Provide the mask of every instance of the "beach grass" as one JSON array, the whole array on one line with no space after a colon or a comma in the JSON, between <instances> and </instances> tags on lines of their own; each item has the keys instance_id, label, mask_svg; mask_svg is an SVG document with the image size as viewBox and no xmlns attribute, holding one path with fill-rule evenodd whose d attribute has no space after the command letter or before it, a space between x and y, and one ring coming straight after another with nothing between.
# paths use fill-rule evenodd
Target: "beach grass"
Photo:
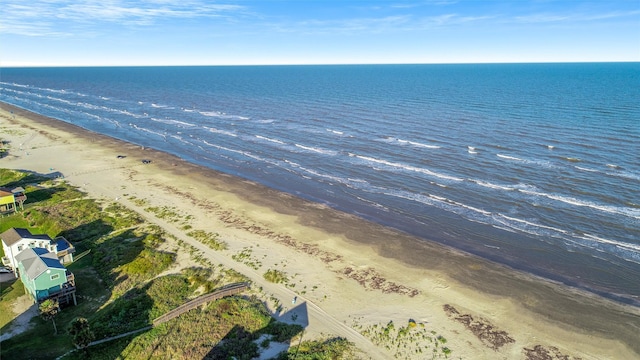
<instances>
[{"instance_id":1,"label":"beach grass","mask_svg":"<svg viewBox=\"0 0 640 360\"><path fill-rule=\"evenodd\" d=\"M226 250L229 246L223 241L219 240L219 235L216 233L209 232L202 230L192 230L188 232L187 231L187 235L206 245L212 249L217 250Z\"/></svg>"},{"instance_id":2,"label":"beach grass","mask_svg":"<svg viewBox=\"0 0 640 360\"><path fill-rule=\"evenodd\" d=\"M274 283L282 283L286 284L289 282L289 278L286 272L276 269L268 269L263 275L264 278L268 281Z\"/></svg>"}]
</instances>

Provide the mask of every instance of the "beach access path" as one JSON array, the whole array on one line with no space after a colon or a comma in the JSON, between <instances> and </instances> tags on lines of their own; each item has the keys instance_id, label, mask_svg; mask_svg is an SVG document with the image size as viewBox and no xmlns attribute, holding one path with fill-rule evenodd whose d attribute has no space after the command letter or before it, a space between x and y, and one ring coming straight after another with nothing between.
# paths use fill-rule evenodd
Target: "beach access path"
<instances>
[{"instance_id":1,"label":"beach access path","mask_svg":"<svg viewBox=\"0 0 640 360\"><path fill-rule=\"evenodd\" d=\"M301 312L306 308L306 314L299 314L298 319L302 319L306 316L307 320L305 331L319 334L323 333L343 337L354 343L360 350L369 355L372 359L393 359L392 355L381 349L355 330L340 321L329 314L320 307L309 300L280 284L273 283L265 280L261 273L246 265L235 261L221 252L210 248L206 245L186 235L184 231L169 222L150 215L142 210L134 203L105 187L94 183L93 190L114 197L119 197L118 202L136 212L148 222L159 226L165 231L202 252L208 260L215 264L220 264L227 268L233 268L245 275L251 280L253 287L261 287L266 294L270 294L280 300L281 304L289 304L293 298L297 297L296 304L301 305L306 304L306 306L295 306ZM291 320L292 312L285 311L272 314L277 320L289 323L300 323Z\"/></svg>"}]
</instances>

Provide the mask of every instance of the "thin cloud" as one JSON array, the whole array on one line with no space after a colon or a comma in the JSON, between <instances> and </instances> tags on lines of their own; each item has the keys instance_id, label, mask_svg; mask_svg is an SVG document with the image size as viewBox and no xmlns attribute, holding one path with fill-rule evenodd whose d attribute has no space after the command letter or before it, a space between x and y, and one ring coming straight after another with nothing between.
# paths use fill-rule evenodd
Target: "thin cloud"
<instances>
[{"instance_id":1,"label":"thin cloud","mask_svg":"<svg viewBox=\"0 0 640 360\"><path fill-rule=\"evenodd\" d=\"M288 33L322 34L361 33L377 33L392 29L399 29L405 27L411 20L410 16L405 16L400 15L396 16L390 16L375 18L358 18L338 20L325 20L313 19L295 22L283 22L267 24L266 26L277 32Z\"/></svg>"},{"instance_id":2,"label":"thin cloud","mask_svg":"<svg viewBox=\"0 0 640 360\"><path fill-rule=\"evenodd\" d=\"M426 17L422 19L422 24L428 27L440 27L458 25L468 23L480 22L492 19L496 17L491 15L483 16L465 16L453 13L455 14L446 14L435 16L430 17Z\"/></svg>"},{"instance_id":3,"label":"thin cloud","mask_svg":"<svg viewBox=\"0 0 640 360\"><path fill-rule=\"evenodd\" d=\"M114 2L110 3L90 1L82 4L70 4L62 8L58 17L72 20L90 19L113 22L129 21L149 23L156 19L167 18L185 18L208 17L219 17L223 12L236 11L242 8L234 5L214 5L190 3L177 5L154 1L152 2L142 2L135 6L127 6L123 3Z\"/></svg>"},{"instance_id":4,"label":"thin cloud","mask_svg":"<svg viewBox=\"0 0 640 360\"><path fill-rule=\"evenodd\" d=\"M72 35L69 33L58 31L53 30L54 27L50 23L30 24L21 23L9 20L7 21L2 21L0 24L0 34L12 34L31 37L44 36L52 36L59 37Z\"/></svg>"},{"instance_id":5,"label":"thin cloud","mask_svg":"<svg viewBox=\"0 0 640 360\"><path fill-rule=\"evenodd\" d=\"M3 4L2 16L4 21L0 29L0 33L7 33L32 36L49 36L69 33L73 31L62 31L56 28L72 28L76 25L86 28L86 24L115 23L125 25L148 26L162 20L180 18L217 18L243 12L246 8L239 5L211 4L204 0L200 1L187 0L178 2L163 0L143 0L136 2L120 0L89 0L81 1L59 0L38 0L30 2L28 6L21 0L5 0Z\"/></svg>"},{"instance_id":6,"label":"thin cloud","mask_svg":"<svg viewBox=\"0 0 640 360\"><path fill-rule=\"evenodd\" d=\"M599 14L586 14L582 13L574 14L541 13L524 16L518 16L514 17L514 21L522 23L543 23L566 22L585 22L635 16L640 15L640 11L618 11Z\"/></svg>"},{"instance_id":7,"label":"thin cloud","mask_svg":"<svg viewBox=\"0 0 640 360\"><path fill-rule=\"evenodd\" d=\"M309 20L286 24L286 23L271 24L272 30L280 32L314 34L349 34L353 35L364 34L394 33L425 30L486 21L494 18L494 16L464 16L457 14L441 14L443 15L417 17L412 15L398 15L375 18L357 18L338 20Z\"/></svg>"}]
</instances>

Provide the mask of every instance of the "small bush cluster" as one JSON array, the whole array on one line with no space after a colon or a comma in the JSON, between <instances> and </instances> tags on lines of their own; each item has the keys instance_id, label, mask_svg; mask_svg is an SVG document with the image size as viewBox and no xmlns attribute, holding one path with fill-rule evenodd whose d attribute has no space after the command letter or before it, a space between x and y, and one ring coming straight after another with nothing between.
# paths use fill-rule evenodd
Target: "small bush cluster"
<instances>
[{"instance_id":1,"label":"small bush cluster","mask_svg":"<svg viewBox=\"0 0 640 360\"><path fill-rule=\"evenodd\" d=\"M238 262L243 263L248 266L256 270L262 267L261 261L256 259L252 257L252 249L249 247L245 247L239 252L233 255L232 254L232 259Z\"/></svg>"},{"instance_id":2,"label":"small bush cluster","mask_svg":"<svg viewBox=\"0 0 640 360\"><path fill-rule=\"evenodd\" d=\"M392 352L395 358L400 359L430 358L435 359L448 358L451 354L453 350L443 346L447 341L446 338L434 331L428 331L422 323L418 324L415 320L409 319L407 325L398 327L391 321L384 325L380 324L375 324L364 327L360 325L354 320L354 328L358 329L364 336L368 338L375 344L383 347Z\"/></svg>"},{"instance_id":3,"label":"small bush cluster","mask_svg":"<svg viewBox=\"0 0 640 360\"><path fill-rule=\"evenodd\" d=\"M328 359L338 359L355 358L355 345L344 338L337 337L323 340L304 341L298 346L291 347L288 351L280 354L276 359L279 360L305 360Z\"/></svg>"},{"instance_id":4,"label":"small bush cluster","mask_svg":"<svg viewBox=\"0 0 640 360\"><path fill-rule=\"evenodd\" d=\"M216 233L207 232L203 230L194 230L187 233L187 235L206 245L210 248L216 250L227 250L227 244L217 238L220 236Z\"/></svg>"},{"instance_id":5,"label":"small bush cluster","mask_svg":"<svg viewBox=\"0 0 640 360\"><path fill-rule=\"evenodd\" d=\"M289 281L287 276L285 272L278 270L268 269L263 275L263 276L267 281L275 283L285 283L285 284Z\"/></svg>"}]
</instances>

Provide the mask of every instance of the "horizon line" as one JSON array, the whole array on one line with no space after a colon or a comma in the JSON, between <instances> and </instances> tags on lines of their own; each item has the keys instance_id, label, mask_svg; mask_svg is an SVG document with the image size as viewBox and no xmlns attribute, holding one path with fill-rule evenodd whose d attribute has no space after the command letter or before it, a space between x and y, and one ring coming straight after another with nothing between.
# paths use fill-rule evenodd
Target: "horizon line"
<instances>
[{"instance_id":1,"label":"horizon line","mask_svg":"<svg viewBox=\"0 0 640 360\"><path fill-rule=\"evenodd\" d=\"M124 65L108 64L98 64L52 65L35 64L29 65L4 65L0 63L0 69L5 68L52 68L91 67L203 67L262 66L347 66L351 65L355 66L362 65L471 65L512 64L577 64L600 63L640 63L640 60L618 60L616 61L498 61L476 62L391 62L352 63L289 63L258 63L252 64L246 63L196 64L128 64Z\"/></svg>"}]
</instances>

